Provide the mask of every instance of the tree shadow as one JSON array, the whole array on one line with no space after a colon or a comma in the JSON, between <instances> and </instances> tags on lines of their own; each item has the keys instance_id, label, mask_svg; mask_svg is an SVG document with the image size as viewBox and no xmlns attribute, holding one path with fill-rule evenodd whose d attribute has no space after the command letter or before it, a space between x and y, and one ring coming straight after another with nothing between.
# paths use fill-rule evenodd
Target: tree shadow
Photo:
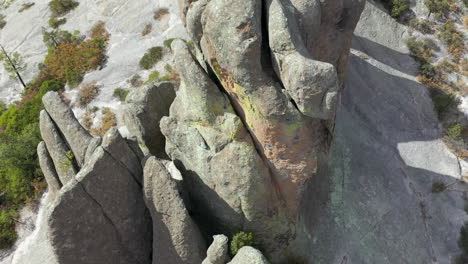
<instances>
[{"instance_id":1,"label":"tree shadow","mask_svg":"<svg viewBox=\"0 0 468 264\"><path fill-rule=\"evenodd\" d=\"M468 186L452 176L459 175L458 159L447 152L440 140L442 134L429 93L425 87L412 79L385 68L381 69L371 60L351 55L346 80L346 84L337 112L335 132L328 162L309 183L302 201L301 222L304 226L303 239L305 245L302 250L313 263L433 263L449 263L462 253L458 245L460 229L468 218L464 208L464 195L468 190ZM377 54L375 59L405 73L415 69L403 67L399 61L408 61L408 56L357 36L355 47L365 53ZM440 192L433 188L435 183L446 187Z\"/></svg>"}]
</instances>

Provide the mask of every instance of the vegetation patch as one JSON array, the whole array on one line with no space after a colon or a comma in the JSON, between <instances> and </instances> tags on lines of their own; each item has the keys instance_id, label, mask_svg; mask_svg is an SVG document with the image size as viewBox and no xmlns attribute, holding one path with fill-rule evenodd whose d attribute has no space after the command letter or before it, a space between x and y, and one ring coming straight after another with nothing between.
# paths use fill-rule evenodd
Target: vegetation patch
<instances>
[{"instance_id":1,"label":"vegetation patch","mask_svg":"<svg viewBox=\"0 0 468 264\"><path fill-rule=\"evenodd\" d=\"M82 85L82 86L79 91L79 102L78 102L80 107L85 107L95 99L99 93L100 89L100 86L96 84L98 83L95 81Z\"/></svg>"},{"instance_id":2,"label":"vegetation patch","mask_svg":"<svg viewBox=\"0 0 468 264\"><path fill-rule=\"evenodd\" d=\"M6 23L5 16L2 14L0 14L0 29L3 29L5 26L7 22Z\"/></svg>"},{"instance_id":3,"label":"vegetation patch","mask_svg":"<svg viewBox=\"0 0 468 264\"><path fill-rule=\"evenodd\" d=\"M142 80L140 75L138 74L136 74L132 76L128 81L132 87L139 87L143 85L145 83Z\"/></svg>"},{"instance_id":4,"label":"vegetation patch","mask_svg":"<svg viewBox=\"0 0 468 264\"><path fill-rule=\"evenodd\" d=\"M122 102L124 102L129 93L129 91L121 88L116 88L113 93L113 95L114 97L119 99Z\"/></svg>"},{"instance_id":5,"label":"vegetation patch","mask_svg":"<svg viewBox=\"0 0 468 264\"><path fill-rule=\"evenodd\" d=\"M461 138L464 129L463 126L459 123L453 123L449 125L446 131L447 136L452 139L457 139Z\"/></svg>"},{"instance_id":6,"label":"vegetation patch","mask_svg":"<svg viewBox=\"0 0 468 264\"><path fill-rule=\"evenodd\" d=\"M441 182L434 182L432 185L432 193L440 193L446 190L447 189L447 185L445 183Z\"/></svg>"},{"instance_id":7,"label":"vegetation patch","mask_svg":"<svg viewBox=\"0 0 468 264\"><path fill-rule=\"evenodd\" d=\"M236 233L233 237L231 241L230 246L231 253L234 257L237 253L242 247L247 246L253 246L254 244L254 234L251 232L245 232L241 231L241 232Z\"/></svg>"},{"instance_id":8,"label":"vegetation patch","mask_svg":"<svg viewBox=\"0 0 468 264\"><path fill-rule=\"evenodd\" d=\"M142 69L148 70L150 69L163 58L163 48L158 46L149 49L140 60L139 64Z\"/></svg>"},{"instance_id":9,"label":"vegetation patch","mask_svg":"<svg viewBox=\"0 0 468 264\"><path fill-rule=\"evenodd\" d=\"M463 33L459 32L455 27L454 22L450 20L440 26L438 30L437 35L442 41L447 44L448 50L453 57L458 61L463 53L465 52L464 39Z\"/></svg>"},{"instance_id":10,"label":"vegetation patch","mask_svg":"<svg viewBox=\"0 0 468 264\"><path fill-rule=\"evenodd\" d=\"M394 0L391 5L391 9L390 13L392 17L396 18L400 18L404 12L408 10L409 8L409 4L404 0Z\"/></svg>"},{"instance_id":11,"label":"vegetation patch","mask_svg":"<svg viewBox=\"0 0 468 264\"><path fill-rule=\"evenodd\" d=\"M151 84L159 81L159 75L160 75L158 71L156 71L152 72L149 76L148 79L145 83L147 86L147 84Z\"/></svg>"},{"instance_id":12,"label":"vegetation patch","mask_svg":"<svg viewBox=\"0 0 468 264\"><path fill-rule=\"evenodd\" d=\"M446 18L448 15L450 10L451 2L452 1L444 0L426 0L424 3L428 9L430 13L430 14L434 14L437 19Z\"/></svg>"},{"instance_id":13,"label":"vegetation patch","mask_svg":"<svg viewBox=\"0 0 468 264\"><path fill-rule=\"evenodd\" d=\"M23 3L21 8L17 11L20 13L24 12L24 11L29 9L36 4L34 2L30 2L28 3Z\"/></svg>"},{"instance_id":14,"label":"vegetation patch","mask_svg":"<svg viewBox=\"0 0 468 264\"><path fill-rule=\"evenodd\" d=\"M91 128L90 132L95 136L104 136L105 133L111 128L117 125L117 121L116 116L111 110L112 109L105 107L102 111L102 117L100 121L100 126L97 128Z\"/></svg>"},{"instance_id":15,"label":"vegetation patch","mask_svg":"<svg viewBox=\"0 0 468 264\"><path fill-rule=\"evenodd\" d=\"M143 30L141 34L143 36L145 36L152 32L152 24L148 23L149 24L146 24L144 29Z\"/></svg>"},{"instance_id":16,"label":"vegetation patch","mask_svg":"<svg viewBox=\"0 0 468 264\"><path fill-rule=\"evenodd\" d=\"M56 78L64 83L68 83L69 87L76 87L82 80L85 73L96 69L104 62L105 56L105 43L99 39L93 39L78 43L71 42L59 45L47 55L44 64L46 66L48 73L56 77Z\"/></svg>"},{"instance_id":17,"label":"vegetation patch","mask_svg":"<svg viewBox=\"0 0 468 264\"><path fill-rule=\"evenodd\" d=\"M16 226L15 219L17 218L17 214L15 210L0 210L0 249L3 248L9 248L13 245L17 238L17 235L15 231L15 224Z\"/></svg>"},{"instance_id":18,"label":"vegetation patch","mask_svg":"<svg viewBox=\"0 0 468 264\"><path fill-rule=\"evenodd\" d=\"M414 18L409 21L410 28L411 27L425 34L433 34L434 32L433 27L434 25L430 21L423 19Z\"/></svg>"},{"instance_id":19,"label":"vegetation patch","mask_svg":"<svg viewBox=\"0 0 468 264\"><path fill-rule=\"evenodd\" d=\"M26 85L23 80L21 76L21 72L25 71L28 65L24 62L24 58L17 52L9 53L5 50L3 46L0 45L0 62L3 62L4 67L7 72L8 72L10 80L11 79L20 81L24 88Z\"/></svg>"},{"instance_id":20,"label":"vegetation patch","mask_svg":"<svg viewBox=\"0 0 468 264\"><path fill-rule=\"evenodd\" d=\"M67 22L66 18L61 18L51 17L48 22L49 26L52 28L56 29Z\"/></svg>"},{"instance_id":21,"label":"vegetation patch","mask_svg":"<svg viewBox=\"0 0 468 264\"><path fill-rule=\"evenodd\" d=\"M176 39L174 38L169 38L171 39L166 39L163 43L163 44L166 48L171 49L171 46L172 42Z\"/></svg>"},{"instance_id":22,"label":"vegetation patch","mask_svg":"<svg viewBox=\"0 0 468 264\"><path fill-rule=\"evenodd\" d=\"M153 18L157 21L161 21L162 19L170 14L168 9L166 8L161 8L157 10L154 13L154 14Z\"/></svg>"},{"instance_id":23,"label":"vegetation patch","mask_svg":"<svg viewBox=\"0 0 468 264\"><path fill-rule=\"evenodd\" d=\"M451 94L445 94L439 93L441 94L434 95L432 98L434 103L435 109L438 114L440 118L443 118L443 115L451 111L452 110L456 109L461 102L460 101L455 95Z\"/></svg>"},{"instance_id":24,"label":"vegetation patch","mask_svg":"<svg viewBox=\"0 0 468 264\"><path fill-rule=\"evenodd\" d=\"M90 38L107 42L108 41L110 37L110 33L107 31L105 23L102 21L98 21L91 29Z\"/></svg>"},{"instance_id":25,"label":"vegetation patch","mask_svg":"<svg viewBox=\"0 0 468 264\"><path fill-rule=\"evenodd\" d=\"M58 17L62 16L66 14L77 7L80 3L73 0L53 0L49 3L49 7L52 13L52 16Z\"/></svg>"},{"instance_id":26,"label":"vegetation patch","mask_svg":"<svg viewBox=\"0 0 468 264\"><path fill-rule=\"evenodd\" d=\"M36 150L41 139L39 127L39 113L43 108L42 97L49 91L62 91L66 83L77 84L81 80L85 73L100 66L104 58L106 43L101 37L84 41L78 35L63 31L55 30L51 32L44 32L44 41L49 47L49 52L43 63L39 64L39 74L30 82L26 84L21 100L8 106L0 105L0 248L10 248L16 239L15 224L19 209L32 199L36 198L45 187L44 180L38 161ZM115 122L115 116L111 112L103 114L102 132ZM16 60L16 66L23 64L20 54L9 53L3 50L3 55L8 54L11 60ZM16 70L11 67L12 73Z\"/></svg>"}]
</instances>

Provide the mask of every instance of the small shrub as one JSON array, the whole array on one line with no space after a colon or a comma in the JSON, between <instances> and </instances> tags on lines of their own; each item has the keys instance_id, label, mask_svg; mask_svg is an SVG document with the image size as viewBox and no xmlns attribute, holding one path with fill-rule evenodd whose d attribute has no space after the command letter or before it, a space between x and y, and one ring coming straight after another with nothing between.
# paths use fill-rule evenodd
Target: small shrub
<instances>
[{"instance_id":1,"label":"small shrub","mask_svg":"<svg viewBox=\"0 0 468 264\"><path fill-rule=\"evenodd\" d=\"M89 131L91 128L93 124L94 115L93 112L86 111L84 115L83 116L82 123L83 127Z\"/></svg>"},{"instance_id":2,"label":"small shrub","mask_svg":"<svg viewBox=\"0 0 468 264\"><path fill-rule=\"evenodd\" d=\"M58 80L64 83L68 83L72 87L76 87L81 82L83 77L86 72L96 69L102 64L105 58L105 47L101 41L89 40L81 43L67 43L57 46L45 59L44 64L47 68L48 73L53 76Z\"/></svg>"},{"instance_id":3,"label":"small shrub","mask_svg":"<svg viewBox=\"0 0 468 264\"><path fill-rule=\"evenodd\" d=\"M445 59L438 63L436 67L438 71L449 73L456 72L457 70L457 65L451 62L447 59L445 57Z\"/></svg>"},{"instance_id":4,"label":"small shrub","mask_svg":"<svg viewBox=\"0 0 468 264\"><path fill-rule=\"evenodd\" d=\"M117 98L121 101L124 102L126 98L129 93L129 91L127 90L125 90L121 88L116 88L113 93L113 96Z\"/></svg>"},{"instance_id":5,"label":"small shrub","mask_svg":"<svg viewBox=\"0 0 468 264\"><path fill-rule=\"evenodd\" d=\"M63 83L59 82L61 81L53 80L46 80L48 81L44 81L40 87L40 93L41 95L45 95L48 91L57 91L55 92L62 90L64 87Z\"/></svg>"},{"instance_id":6,"label":"small shrub","mask_svg":"<svg viewBox=\"0 0 468 264\"><path fill-rule=\"evenodd\" d=\"M48 23L50 27L56 29L67 22L66 18L60 18L52 17L50 18Z\"/></svg>"},{"instance_id":7,"label":"small shrub","mask_svg":"<svg viewBox=\"0 0 468 264\"><path fill-rule=\"evenodd\" d=\"M409 21L409 25L413 28L425 34L430 34L434 33L433 29L432 28L433 26L431 22L427 20L423 19L414 18Z\"/></svg>"},{"instance_id":8,"label":"small shrub","mask_svg":"<svg viewBox=\"0 0 468 264\"><path fill-rule=\"evenodd\" d=\"M98 21L91 29L90 38L94 39L98 39L104 41L108 41L110 37L110 33L107 30L104 22L102 21Z\"/></svg>"},{"instance_id":9,"label":"small shrub","mask_svg":"<svg viewBox=\"0 0 468 264\"><path fill-rule=\"evenodd\" d=\"M63 44L70 43L74 43L78 44L78 43L82 42L83 37L79 35L80 33L79 31L75 31L72 33L69 32L64 30L53 30L49 32L44 29L43 30L43 42L52 50L56 47Z\"/></svg>"},{"instance_id":10,"label":"small shrub","mask_svg":"<svg viewBox=\"0 0 468 264\"><path fill-rule=\"evenodd\" d=\"M111 128L117 125L117 122L115 114L110 110L112 109L105 107L102 112L103 114L101 120L101 124L99 128L93 128L91 129L91 133L96 136L104 136L105 133Z\"/></svg>"},{"instance_id":11,"label":"small shrub","mask_svg":"<svg viewBox=\"0 0 468 264\"><path fill-rule=\"evenodd\" d=\"M138 74L136 74L131 77L131 78L128 82L130 83L132 87L138 87L142 86L144 82L141 80L141 76Z\"/></svg>"},{"instance_id":12,"label":"small shrub","mask_svg":"<svg viewBox=\"0 0 468 264\"><path fill-rule=\"evenodd\" d=\"M80 3L73 0L53 0L49 3L49 7L51 11L53 16L58 16L56 17L62 16L66 14L77 7Z\"/></svg>"},{"instance_id":13,"label":"small shrub","mask_svg":"<svg viewBox=\"0 0 468 264\"><path fill-rule=\"evenodd\" d=\"M410 55L416 59L420 61L422 60L426 60L426 61L433 55L435 43L430 39L419 40L414 37L409 37L405 42L410 52Z\"/></svg>"},{"instance_id":14,"label":"small shrub","mask_svg":"<svg viewBox=\"0 0 468 264\"><path fill-rule=\"evenodd\" d=\"M448 48L448 50L455 59L458 60L465 51L464 40L464 38L463 33L457 31L453 22L453 21L448 20L445 24L441 25L438 31L437 36L447 44Z\"/></svg>"},{"instance_id":15,"label":"small shrub","mask_svg":"<svg viewBox=\"0 0 468 264\"><path fill-rule=\"evenodd\" d=\"M19 80L19 78L16 72L20 73L26 70L27 66L22 55L17 52L9 53L10 54L4 52L0 50L0 62L3 61L3 64L5 69L8 73L11 80Z\"/></svg>"},{"instance_id":16,"label":"small shrub","mask_svg":"<svg viewBox=\"0 0 468 264\"><path fill-rule=\"evenodd\" d=\"M463 75L468 77L468 58L464 58L460 61L459 66L459 72Z\"/></svg>"},{"instance_id":17,"label":"small shrub","mask_svg":"<svg viewBox=\"0 0 468 264\"><path fill-rule=\"evenodd\" d=\"M2 14L0 14L0 29L3 29L5 26L7 22L6 23L5 16Z\"/></svg>"},{"instance_id":18,"label":"small shrub","mask_svg":"<svg viewBox=\"0 0 468 264\"><path fill-rule=\"evenodd\" d=\"M143 36L145 36L152 32L152 24L148 23L149 24L146 24L144 29L143 30L141 34Z\"/></svg>"},{"instance_id":19,"label":"small shrub","mask_svg":"<svg viewBox=\"0 0 468 264\"><path fill-rule=\"evenodd\" d=\"M409 9L409 7L408 3L404 0L394 0L392 3L391 12L391 16L395 18L399 18L405 11Z\"/></svg>"},{"instance_id":20,"label":"small shrub","mask_svg":"<svg viewBox=\"0 0 468 264\"><path fill-rule=\"evenodd\" d=\"M31 3L23 3L21 8L17 11L20 13L21 13L26 10L30 9L31 7L35 5L35 3L33 2L29 2Z\"/></svg>"},{"instance_id":21,"label":"small shrub","mask_svg":"<svg viewBox=\"0 0 468 264\"><path fill-rule=\"evenodd\" d=\"M79 92L79 104L82 108L86 106L94 100L97 96L99 94L100 88L95 81L94 81L87 84L83 85Z\"/></svg>"},{"instance_id":22,"label":"small shrub","mask_svg":"<svg viewBox=\"0 0 468 264\"><path fill-rule=\"evenodd\" d=\"M432 193L440 193L446 190L447 187L445 183L441 182L434 182L432 185Z\"/></svg>"},{"instance_id":23,"label":"small shrub","mask_svg":"<svg viewBox=\"0 0 468 264\"><path fill-rule=\"evenodd\" d=\"M60 171L65 173L66 172L74 165L74 158L75 158L73 153L70 149L68 152L67 150L66 156L65 158L59 161L59 166L58 166Z\"/></svg>"},{"instance_id":24,"label":"small shrub","mask_svg":"<svg viewBox=\"0 0 468 264\"><path fill-rule=\"evenodd\" d=\"M232 255L236 255L237 253L242 247L247 246L253 246L254 244L254 234L251 232L242 232L242 231L235 234L232 239L230 246L231 253Z\"/></svg>"},{"instance_id":25,"label":"small shrub","mask_svg":"<svg viewBox=\"0 0 468 264\"><path fill-rule=\"evenodd\" d=\"M159 75L160 75L158 71L156 71L152 72L149 76L148 79L145 83L145 84L149 84L159 81Z\"/></svg>"},{"instance_id":26,"label":"small shrub","mask_svg":"<svg viewBox=\"0 0 468 264\"><path fill-rule=\"evenodd\" d=\"M163 48L158 46L159 47L153 47L148 50L140 60L139 64L141 68L147 70L151 69L154 65L162 59L163 53Z\"/></svg>"},{"instance_id":27,"label":"small shrub","mask_svg":"<svg viewBox=\"0 0 468 264\"><path fill-rule=\"evenodd\" d=\"M436 112L438 113L439 117L453 109L457 109L455 108L461 103L459 99L454 95L450 94L441 94L433 96L433 100Z\"/></svg>"},{"instance_id":28,"label":"small shrub","mask_svg":"<svg viewBox=\"0 0 468 264\"><path fill-rule=\"evenodd\" d=\"M457 123L451 123L453 124L449 125L446 131L447 136L452 139L458 139L462 136L463 130L463 128L461 124Z\"/></svg>"},{"instance_id":29,"label":"small shrub","mask_svg":"<svg viewBox=\"0 0 468 264\"><path fill-rule=\"evenodd\" d=\"M436 72L434 66L433 68L432 64L425 60L422 60L420 66L419 70L420 74L427 78L431 78L431 77L435 76Z\"/></svg>"},{"instance_id":30,"label":"small shrub","mask_svg":"<svg viewBox=\"0 0 468 264\"><path fill-rule=\"evenodd\" d=\"M153 16L155 20L159 21L163 19L165 16L169 15L169 10L166 8L162 8L155 11L154 16Z\"/></svg>"},{"instance_id":31,"label":"small shrub","mask_svg":"<svg viewBox=\"0 0 468 264\"><path fill-rule=\"evenodd\" d=\"M172 42L176 39L174 38L169 38L171 39L166 39L163 43L163 44L166 48L171 49L171 46Z\"/></svg>"},{"instance_id":32,"label":"small shrub","mask_svg":"<svg viewBox=\"0 0 468 264\"><path fill-rule=\"evenodd\" d=\"M430 12L431 13L435 14L436 18L438 18L439 19L447 16L450 10L450 5L449 1L445 0L426 0L424 3Z\"/></svg>"},{"instance_id":33,"label":"small shrub","mask_svg":"<svg viewBox=\"0 0 468 264\"><path fill-rule=\"evenodd\" d=\"M16 232L15 231L15 219L17 216L16 212L13 210L0 210L0 249L2 249L11 248L16 240L17 236Z\"/></svg>"}]
</instances>

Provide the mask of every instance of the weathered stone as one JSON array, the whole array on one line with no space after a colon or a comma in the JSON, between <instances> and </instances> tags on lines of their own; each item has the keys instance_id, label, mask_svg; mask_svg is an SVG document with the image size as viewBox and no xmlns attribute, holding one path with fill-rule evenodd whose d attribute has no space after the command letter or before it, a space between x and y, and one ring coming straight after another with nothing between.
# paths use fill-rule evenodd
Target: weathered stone
<instances>
[{"instance_id":1,"label":"weathered stone","mask_svg":"<svg viewBox=\"0 0 468 264\"><path fill-rule=\"evenodd\" d=\"M126 141L119 135L117 130L110 130L105 136L101 146L97 146L101 139L83 141L82 143L91 142L94 153L86 153L86 163L79 169L66 146L72 144L62 139L61 135L76 135L74 120L61 120L61 124L70 124L59 131L45 110L41 112L41 130L45 143L39 143L38 150L40 162L52 193L48 195L44 213L40 215L36 232L29 242L32 245L19 252L17 257L14 257L14 263L69 263L86 264L99 263L120 264L133 263L144 264L151 263L151 219L144 202L141 186L134 174L138 172L141 178L142 170L138 156L131 150ZM67 178L59 174L60 181L54 180L54 172L60 173L61 157L69 158L66 164L80 172ZM61 99L58 97L49 97L48 102ZM55 111L65 111L61 108L51 108ZM88 146L74 148L89 150ZM58 192L61 182L66 182ZM37 255L37 261L29 257ZM55 102L50 105L62 105ZM67 133L64 129L71 129ZM55 113L53 116L61 116Z\"/></svg>"},{"instance_id":2,"label":"weathered stone","mask_svg":"<svg viewBox=\"0 0 468 264\"><path fill-rule=\"evenodd\" d=\"M167 82L161 83L152 86L148 86L136 89L129 94L126 101L124 116L124 122L128 129L131 135L136 136L140 144L142 144L148 148L149 152L158 157L165 157L165 139L160 130L159 123L161 118L168 115L170 106L175 97L175 92L172 84Z\"/></svg>"},{"instance_id":3,"label":"weathered stone","mask_svg":"<svg viewBox=\"0 0 468 264\"><path fill-rule=\"evenodd\" d=\"M202 45L203 53L232 101L234 107L255 140L256 147L269 166L292 215L296 214L299 199L304 182L314 175L320 155L327 152L327 134L325 126L319 119L313 119L303 115L284 93L281 84L277 82L271 61L262 61L262 44L263 40L262 29L262 2L253 0L243 1L233 1L211 0L204 11L202 18L203 30Z\"/></svg>"},{"instance_id":4,"label":"weathered stone","mask_svg":"<svg viewBox=\"0 0 468 264\"><path fill-rule=\"evenodd\" d=\"M207 251L207 257L203 260L202 264L224 264L228 262L229 260L228 249L229 251L228 244L228 239L229 238L224 235L217 235L213 236L213 241Z\"/></svg>"},{"instance_id":5,"label":"weathered stone","mask_svg":"<svg viewBox=\"0 0 468 264\"><path fill-rule=\"evenodd\" d=\"M68 143L72 151L79 167L83 166L87 148L92 138L92 137L80 124L69 107L64 103L56 92L48 92L42 99L45 107L51 118L62 133L65 139Z\"/></svg>"},{"instance_id":6,"label":"weathered stone","mask_svg":"<svg viewBox=\"0 0 468 264\"><path fill-rule=\"evenodd\" d=\"M62 187L62 183L61 183L56 171L55 170L54 162L50 156L46 146L44 142L42 141L37 147L37 154L42 171L46 180L49 192L55 195Z\"/></svg>"},{"instance_id":7,"label":"weathered stone","mask_svg":"<svg viewBox=\"0 0 468 264\"><path fill-rule=\"evenodd\" d=\"M397 22L372 2L368 2L356 31L341 104L337 111L335 131L327 167L312 179L303 201L301 216L303 223L300 234L303 238L298 245L302 247L308 261L314 263L452 263L463 252L459 245L461 229L468 220L466 212L468 185L462 183L458 159L444 145L438 121L429 92L411 73L416 73L419 67L405 51L405 37L412 30Z\"/></svg>"},{"instance_id":8,"label":"weathered stone","mask_svg":"<svg viewBox=\"0 0 468 264\"><path fill-rule=\"evenodd\" d=\"M254 248L249 246L244 246L246 247L242 247L234 257L232 261L227 264L269 264L268 260L266 259L260 251Z\"/></svg>"},{"instance_id":9,"label":"weathered stone","mask_svg":"<svg viewBox=\"0 0 468 264\"><path fill-rule=\"evenodd\" d=\"M61 189L62 185L55 169L55 167L52 158L51 158L44 142L40 142L37 148L39 163L45 178L48 186L48 190L51 194L55 196L60 189Z\"/></svg>"},{"instance_id":10,"label":"weathered stone","mask_svg":"<svg viewBox=\"0 0 468 264\"><path fill-rule=\"evenodd\" d=\"M186 208L180 194L176 184L163 164L154 157L150 157L145 163L144 174L144 191L146 204L150 211L153 221L153 263L172 263L177 264L190 263L197 264L201 262L205 253L205 243L197 226L193 221Z\"/></svg>"},{"instance_id":11,"label":"weathered stone","mask_svg":"<svg viewBox=\"0 0 468 264\"><path fill-rule=\"evenodd\" d=\"M139 185L142 185L142 181L143 169L140 163L139 157L135 154L133 150L128 144L126 140L122 137L117 128L113 127L105 135L102 140L102 146L105 151L118 163L127 170L132 175Z\"/></svg>"},{"instance_id":12,"label":"weathered stone","mask_svg":"<svg viewBox=\"0 0 468 264\"><path fill-rule=\"evenodd\" d=\"M170 116L161 119L161 129L167 140L166 150L168 154L182 170L184 177L184 185L189 193L194 205L193 214L202 229L210 235L222 232L235 232L242 229L255 230L259 242L271 254L280 253L294 236L294 229L285 207L275 188L272 175L256 150L253 141L231 106L227 97L220 91L190 54L185 44L181 41L173 41L172 48L175 56L176 66L181 78L181 85L170 111Z\"/></svg>"},{"instance_id":13,"label":"weathered stone","mask_svg":"<svg viewBox=\"0 0 468 264\"><path fill-rule=\"evenodd\" d=\"M326 119L331 119L334 117L335 105L337 100L338 82L336 71L333 65L326 63L313 60L305 46L301 36L296 18L299 17L297 13L293 12L294 8L289 2L277 0L267 0L268 12L267 10L268 20L269 42L274 64L275 70L282 82L287 92L298 108L304 115L315 118Z\"/></svg>"},{"instance_id":14,"label":"weathered stone","mask_svg":"<svg viewBox=\"0 0 468 264\"><path fill-rule=\"evenodd\" d=\"M75 163L73 152L69 148L65 140L61 136L61 134L51 119L48 113L43 110L40 114L40 123L41 135L46 145L48 151L54 163L60 182L64 185L71 181L77 173L78 169ZM43 168L46 170L48 168Z\"/></svg>"}]
</instances>

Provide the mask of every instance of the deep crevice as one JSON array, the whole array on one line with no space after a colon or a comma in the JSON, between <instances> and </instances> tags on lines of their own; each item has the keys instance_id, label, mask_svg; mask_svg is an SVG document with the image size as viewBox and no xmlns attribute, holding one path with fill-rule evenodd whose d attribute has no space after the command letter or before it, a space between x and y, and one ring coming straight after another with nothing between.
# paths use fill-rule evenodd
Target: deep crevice
<instances>
[{"instance_id":1,"label":"deep crevice","mask_svg":"<svg viewBox=\"0 0 468 264\"><path fill-rule=\"evenodd\" d=\"M76 180L77 184L81 187L84 193L88 196L90 200L94 202L100 209L104 218L107 220L112 227L115 232L117 239L121 249L126 251L128 256L132 256L133 260L137 260L126 246L124 246L123 240L117 227L113 221L112 220L110 216L108 216L104 209L104 207L89 193L87 191L85 187L80 181Z\"/></svg>"},{"instance_id":2,"label":"deep crevice","mask_svg":"<svg viewBox=\"0 0 468 264\"><path fill-rule=\"evenodd\" d=\"M131 170L122 162L114 157L111 153L107 151L107 149L101 146L101 147L105 153L109 155L109 156L129 173L132 177L132 178L139 187L141 188L143 187L142 184L137 178ZM140 163L139 165L141 166ZM138 157L137 158L138 160ZM143 169L142 170L143 172Z\"/></svg>"}]
</instances>

